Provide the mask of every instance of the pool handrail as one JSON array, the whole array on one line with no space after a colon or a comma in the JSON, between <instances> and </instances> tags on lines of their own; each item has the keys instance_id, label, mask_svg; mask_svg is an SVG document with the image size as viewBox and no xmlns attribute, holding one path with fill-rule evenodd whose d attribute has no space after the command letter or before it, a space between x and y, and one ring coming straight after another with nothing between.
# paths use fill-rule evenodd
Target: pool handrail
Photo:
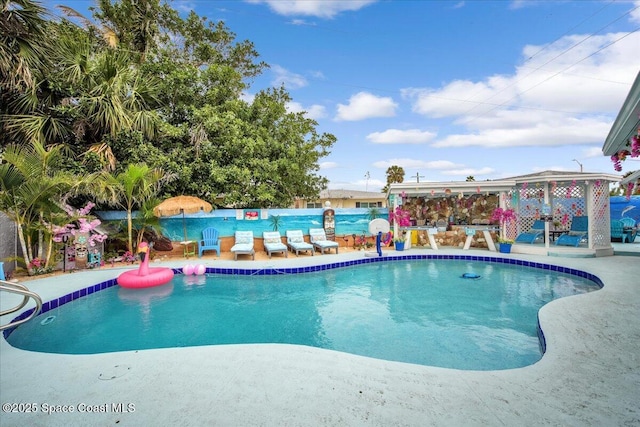
<instances>
[{"instance_id":1,"label":"pool handrail","mask_svg":"<svg viewBox=\"0 0 640 427\"><path fill-rule=\"evenodd\" d=\"M17 312L27 305L30 299L34 300L36 306L27 317L9 323L5 325L0 325L0 331L15 327L30 320L34 317L38 315L42 307L42 300L39 295L29 290L26 286L16 283L9 282L4 280L0 280L0 291L6 291L12 293L18 294L23 296L23 301L15 307L0 312L0 317Z\"/></svg>"}]
</instances>

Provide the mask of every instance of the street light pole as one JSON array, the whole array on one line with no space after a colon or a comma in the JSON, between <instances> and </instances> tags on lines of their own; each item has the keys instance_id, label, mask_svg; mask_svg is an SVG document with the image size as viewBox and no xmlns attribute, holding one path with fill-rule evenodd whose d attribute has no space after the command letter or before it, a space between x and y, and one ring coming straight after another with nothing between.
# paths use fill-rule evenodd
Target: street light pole
<instances>
[{"instance_id":1,"label":"street light pole","mask_svg":"<svg viewBox=\"0 0 640 427\"><path fill-rule=\"evenodd\" d=\"M573 161L575 161L580 167L580 171L582 174L583 170L583 166L582 163L580 163L577 159L573 159Z\"/></svg>"}]
</instances>

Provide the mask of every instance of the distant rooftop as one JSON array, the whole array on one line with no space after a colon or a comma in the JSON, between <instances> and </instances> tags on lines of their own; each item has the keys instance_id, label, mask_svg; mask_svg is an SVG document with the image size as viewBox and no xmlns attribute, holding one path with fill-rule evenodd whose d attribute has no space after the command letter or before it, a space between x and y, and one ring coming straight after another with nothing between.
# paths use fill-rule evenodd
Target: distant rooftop
<instances>
[{"instance_id":1,"label":"distant rooftop","mask_svg":"<svg viewBox=\"0 0 640 427\"><path fill-rule=\"evenodd\" d=\"M324 190L320 192L319 199L344 199L373 200L377 200L386 198L385 193L379 192L372 192L352 190L338 189L330 189L328 190Z\"/></svg>"}]
</instances>

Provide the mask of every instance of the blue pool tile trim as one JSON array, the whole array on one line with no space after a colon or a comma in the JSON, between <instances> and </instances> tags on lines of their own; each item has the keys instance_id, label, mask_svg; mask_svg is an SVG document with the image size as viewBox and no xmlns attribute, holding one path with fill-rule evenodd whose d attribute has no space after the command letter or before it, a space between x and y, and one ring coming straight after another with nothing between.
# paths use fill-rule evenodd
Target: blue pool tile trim
<instances>
[{"instance_id":1,"label":"blue pool tile trim","mask_svg":"<svg viewBox=\"0 0 640 427\"><path fill-rule=\"evenodd\" d=\"M394 256L372 257L313 266L284 268L280 269L271 268L253 269L223 268L206 268L206 274L247 275L260 275L301 274L359 265L391 261L416 260L460 260L507 264L553 271L581 277L593 282L601 289L604 285L600 278L590 273L560 266L501 257L461 255L392 255ZM117 279L114 278L71 293L50 301L43 303L40 314L45 313L62 305L85 296L117 285ZM546 353L546 341L538 319L538 335L542 354ZM34 311L33 307L19 315L12 322L24 319ZM15 328L9 328L3 331L5 340ZM174 274L181 275L183 269L173 268Z\"/></svg>"}]
</instances>

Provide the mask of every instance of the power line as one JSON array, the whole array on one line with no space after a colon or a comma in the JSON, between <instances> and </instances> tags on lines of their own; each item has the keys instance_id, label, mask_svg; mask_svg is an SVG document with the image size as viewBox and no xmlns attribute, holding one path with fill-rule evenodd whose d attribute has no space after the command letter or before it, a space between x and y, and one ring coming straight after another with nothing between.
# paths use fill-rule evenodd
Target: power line
<instances>
[{"instance_id":1,"label":"power line","mask_svg":"<svg viewBox=\"0 0 640 427\"><path fill-rule=\"evenodd\" d=\"M636 6L599 29L571 46L545 62L520 78L496 92L484 101L485 102L495 97L509 88L522 81L537 71L541 70L543 66L549 64L583 43L611 25L628 15L640 7L640 6ZM480 117L484 116L495 109L494 107L478 116L476 116L461 123L464 124L469 123ZM499 105L496 108L507 103L523 93L525 93L533 88L537 87L540 83L539 83L523 92L522 92ZM478 107L479 104L464 112L462 115L466 115ZM543 48L530 57L525 63L545 49ZM561 73L556 73L541 82L545 82ZM565 70L582 61L587 58L583 58L583 59L573 64L567 68ZM547 46L553 45L557 40ZM637 29L631 32L632 33L638 30ZM593 53L601 51L601 49Z\"/></svg>"},{"instance_id":2,"label":"power line","mask_svg":"<svg viewBox=\"0 0 640 427\"><path fill-rule=\"evenodd\" d=\"M593 52L587 56L559 71L550 76L525 90L520 92L515 96L500 104L499 104L485 112L481 115L476 116L469 120L463 122L463 124L471 122L476 119L480 117L484 116L490 112L508 103L512 100L523 94L528 92L533 89L539 86L574 66L593 56L598 53L614 44L623 39L640 30L640 27L638 27L632 31L627 33L621 37Z\"/></svg>"}]
</instances>

